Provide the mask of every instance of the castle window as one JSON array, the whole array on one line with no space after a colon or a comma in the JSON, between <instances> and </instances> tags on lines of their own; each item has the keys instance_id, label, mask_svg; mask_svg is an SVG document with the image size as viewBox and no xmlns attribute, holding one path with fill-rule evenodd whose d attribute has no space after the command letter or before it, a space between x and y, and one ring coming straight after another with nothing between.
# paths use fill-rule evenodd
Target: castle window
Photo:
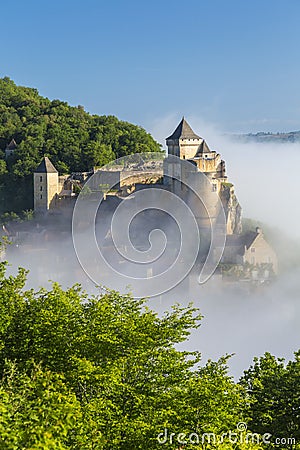
<instances>
[{"instance_id":1,"label":"castle window","mask_svg":"<svg viewBox=\"0 0 300 450\"><path fill-rule=\"evenodd\" d=\"M41 187L40 185L40 191L44 190L43 189L42 185Z\"/></svg>"},{"instance_id":2,"label":"castle window","mask_svg":"<svg viewBox=\"0 0 300 450\"><path fill-rule=\"evenodd\" d=\"M253 253L255 252L255 248L252 247L251 250L252 254Z\"/></svg>"},{"instance_id":3,"label":"castle window","mask_svg":"<svg viewBox=\"0 0 300 450\"><path fill-rule=\"evenodd\" d=\"M44 181L43 180L43 177L41 175L40 177L40 182Z\"/></svg>"},{"instance_id":4,"label":"castle window","mask_svg":"<svg viewBox=\"0 0 300 450\"><path fill-rule=\"evenodd\" d=\"M41 200L43 198L41 193L40 198Z\"/></svg>"}]
</instances>

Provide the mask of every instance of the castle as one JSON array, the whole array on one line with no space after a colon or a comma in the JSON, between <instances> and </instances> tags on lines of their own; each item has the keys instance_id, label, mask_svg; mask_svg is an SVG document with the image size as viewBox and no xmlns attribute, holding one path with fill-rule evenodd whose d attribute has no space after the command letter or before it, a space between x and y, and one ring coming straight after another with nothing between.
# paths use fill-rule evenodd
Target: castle
<instances>
[{"instance_id":1,"label":"castle","mask_svg":"<svg viewBox=\"0 0 300 450\"><path fill-rule=\"evenodd\" d=\"M228 183L226 174L225 161L221 159L220 154L210 149L204 139L196 134L187 122L183 116L181 121L173 133L166 140L168 151L168 156L164 161L164 175L165 183L171 190L181 196L180 187L174 178L177 173L183 182L192 182L196 189L207 202L202 208L198 206L198 220L199 226L208 226L208 219L217 219L219 212L216 203L216 193L221 200L226 216L226 235L239 234L241 231L241 208L235 195L233 183ZM182 164L174 157L190 162L190 164ZM199 178L199 173L206 175Z\"/></svg>"},{"instance_id":2,"label":"castle","mask_svg":"<svg viewBox=\"0 0 300 450\"><path fill-rule=\"evenodd\" d=\"M183 117L174 132L166 140L168 152L168 157L163 160L163 182L166 187L173 192L177 193L175 174L179 175L182 181L192 179L192 165L181 165L179 161L172 157L192 163L198 173L203 173L208 182L205 186L196 183L197 189L202 190L205 198L209 197L209 189L213 193L217 193L222 202L226 216L227 234L239 234L241 230L241 209L234 192L234 185L228 182L226 174L225 163L221 158L220 154L210 149L204 139L196 134ZM76 186L80 188L89 177L95 173L96 169L83 173L78 173L67 176L60 176L48 157L44 157L34 173L34 209L36 213L46 212L58 206L59 199L76 196ZM122 170L114 171L115 184L119 189L129 184L135 185L141 181L138 173L133 174L137 181L129 180L122 176ZM216 195L212 195L208 202L210 206L210 216L215 217L213 200ZM199 219L205 220L205 212L200 208ZM113 178L111 170L105 177ZM191 167L187 172L184 167ZM181 197L184 192L178 192Z\"/></svg>"},{"instance_id":3,"label":"castle","mask_svg":"<svg viewBox=\"0 0 300 450\"><path fill-rule=\"evenodd\" d=\"M225 163L220 154L210 148L203 138L195 133L183 117L176 129L166 140L167 148L167 154L163 161L163 170L154 177L154 183L161 177L163 184L162 188L178 194L181 198L186 195L184 182L193 179L197 190L206 201L206 206L197 204L195 208L199 229L208 229L210 220L217 222L219 211L217 205L216 198L221 201L225 215L227 240L221 263L232 265L264 265L272 268L275 273L277 272L277 259L274 251L264 238L263 234L260 229L242 235L241 214L241 208L234 191L234 185L227 180ZM58 172L49 159L45 156L34 173L34 209L37 214L63 209L66 204L74 204L76 197L86 182L97 170L95 169L89 172L73 174L69 176L59 176ZM144 176L134 169L131 177L124 176L121 170L101 174L105 182L105 176L114 177L117 191L113 193L121 199L125 192L130 193L135 189L145 188L148 183L153 183L153 179ZM191 164L180 164L180 161L184 161ZM176 181L179 175L181 182ZM202 173L206 176L199 177Z\"/></svg>"}]
</instances>

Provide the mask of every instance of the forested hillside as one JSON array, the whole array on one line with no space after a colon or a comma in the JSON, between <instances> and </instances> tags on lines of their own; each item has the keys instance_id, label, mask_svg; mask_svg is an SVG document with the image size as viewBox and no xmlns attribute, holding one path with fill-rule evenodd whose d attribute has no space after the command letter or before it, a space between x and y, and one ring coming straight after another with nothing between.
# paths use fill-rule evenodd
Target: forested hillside
<instances>
[{"instance_id":1,"label":"forested hillside","mask_svg":"<svg viewBox=\"0 0 300 450\"><path fill-rule=\"evenodd\" d=\"M50 100L39 95L36 89L18 86L11 80L6 77L0 80L0 198L1 202L0 213L10 210L17 211L32 208L32 173L44 155L48 155L60 173L67 173L71 171L86 171L95 165L102 165L116 158L133 153L144 152L155 152L160 151L160 146L143 128L119 120L113 116L98 116L87 113L82 106L72 107L65 102L58 100ZM5 160L5 148L13 138L17 142L17 148L13 155Z\"/></svg>"}]
</instances>

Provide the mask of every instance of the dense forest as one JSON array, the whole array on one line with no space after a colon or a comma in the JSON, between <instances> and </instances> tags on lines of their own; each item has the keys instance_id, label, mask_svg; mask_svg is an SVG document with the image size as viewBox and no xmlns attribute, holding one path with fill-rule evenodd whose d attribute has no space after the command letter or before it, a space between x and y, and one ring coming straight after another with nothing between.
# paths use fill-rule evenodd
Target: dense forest
<instances>
[{"instance_id":1,"label":"dense forest","mask_svg":"<svg viewBox=\"0 0 300 450\"><path fill-rule=\"evenodd\" d=\"M88 297L78 285L64 291L56 282L50 290L25 290L26 273L22 268L16 276L5 276L5 263L0 263L0 450L38 449L49 450L91 450L212 449L232 450L285 449L300 449L300 350L295 355L295 359L287 363L269 354L256 359L253 364L244 374L239 382L235 382L228 373L226 356L215 362L209 361L203 366L200 353L179 350L178 345L188 339L193 328L199 327L203 319L196 308L175 305L173 309L160 316L147 307L145 300L136 301L130 294L122 295L114 291L99 290L99 295Z\"/></svg>"},{"instance_id":2,"label":"dense forest","mask_svg":"<svg viewBox=\"0 0 300 450\"><path fill-rule=\"evenodd\" d=\"M119 120L113 116L101 116L88 114L82 106L72 107L65 102L58 100L50 100L39 95L36 89L18 86L6 76L0 80L0 213L7 211L19 211L32 208L32 173L44 155L48 156L60 173L87 171L93 167L105 164L110 161L129 154L143 152L155 152L160 151L160 145L143 128ZM16 140L17 148L13 155L5 159L5 149L12 139Z\"/></svg>"}]
</instances>

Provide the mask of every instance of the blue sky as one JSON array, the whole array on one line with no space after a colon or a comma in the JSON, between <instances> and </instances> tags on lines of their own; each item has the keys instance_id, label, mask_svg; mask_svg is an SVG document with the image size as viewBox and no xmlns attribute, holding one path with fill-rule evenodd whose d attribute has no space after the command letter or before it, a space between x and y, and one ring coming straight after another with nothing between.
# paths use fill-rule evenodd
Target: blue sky
<instances>
[{"instance_id":1,"label":"blue sky","mask_svg":"<svg viewBox=\"0 0 300 450\"><path fill-rule=\"evenodd\" d=\"M0 4L1 19L0 76L9 76L18 84L36 87L42 95L67 101L73 105L81 104L91 113L115 115L120 118L150 128L155 120L169 116L175 117L174 129L181 116L199 117L226 132L239 131L283 131L300 129L300 61L299 57L300 39L300 0L182 0L127 1L77 0L28 1L12 0Z\"/></svg>"}]
</instances>

